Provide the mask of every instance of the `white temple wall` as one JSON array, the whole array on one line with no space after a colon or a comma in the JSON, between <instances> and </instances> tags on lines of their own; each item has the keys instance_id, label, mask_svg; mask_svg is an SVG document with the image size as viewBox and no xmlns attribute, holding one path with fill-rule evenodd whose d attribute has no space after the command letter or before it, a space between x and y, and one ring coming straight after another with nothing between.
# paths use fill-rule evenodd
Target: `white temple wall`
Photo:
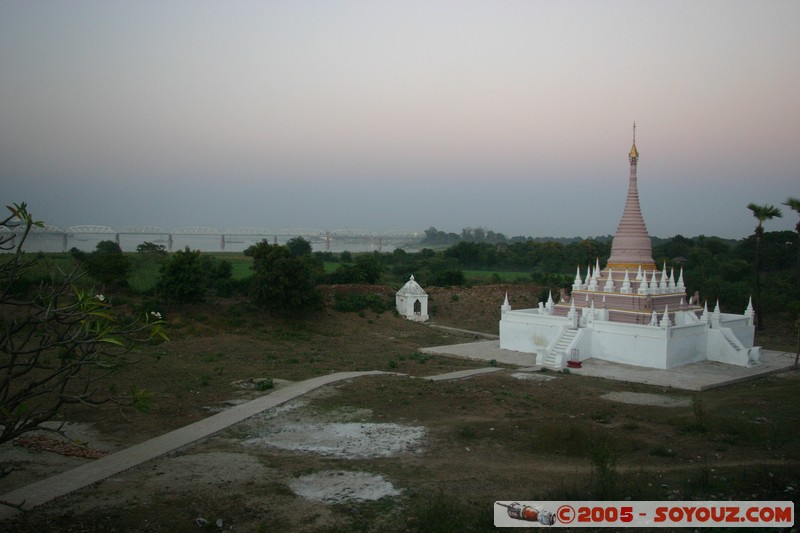
<instances>
[{"instance_id":1,"label":"white temple wall","mask_svg":"<svg viewBox=\"0 0 800 533\"><path fill-rule=\"evenodd\" d=\"M754 346L755 325L749 316L730 314L722 314L720 318L720 325L730 329L737 338L745 347L750 348Z\"/></svg>"},{"instance_id":2,"label":"white temple wall","mask_svg":"<svg viewBox=\"0 0 800 533\"><path fill-rule=\"evenodd\" d=\"M681 326L674 326L668 329L667 346L667 368L672 368L681 365L700 361L705 359L705 352L707 344L708 332L708 325L703 323Z\"/></svg>"},{"instance_id":3,"label":"white temple wall","mask_svg":"<svg viewBox=\"0 0 800 533\"><path fill-rule=\"evenodd\" d=\"M578 338L574 347L578 349L580 360L592 358L625 364L654 368L666 369L707 359L731 364L744 365L748 364L748 355L753 346L754 327L750 318L742 315L721 315L720 328L709 329L709 323L689 320L678 312L675 320L681 324L665 328L606 321L598 319L583 321L582 336ZM538 308L503 312L500 324L500 348L521 352L538 354L537 361L546 353L547 347L556 342L564 329L573 325L566 317L540 314ZM603 316L602 310L596 310L595 314ZM743 345L738 348L731 345L738 345L737 340Z\"/></svg>"},{"instance_id":4,"label":"white temple wall","mask_svg":"<svg viewBox=\"0 0 800 533\"><path fill-rule=\"evenodd\" d=\"M733 364L737 364L735 351L727 344L721 329L709 329L707 348L707 360ZM739 364L746 364L746 360L738 363Z\"/></svg>"},{"instance_id":5,"label":"white temple wall","mask_svg":"<svg viewBox=\"0 0 800 533\"><path fill-rule=\"evenodd\" d=\"M396 306L398 313L404 316L409 315L409 303L407 298L403 296L396 296ZM413 306L412 308L412 314L413 312Z\"/></svg>"},{"instance_id":6,"label":"white temple wall","mask_svg":"<svg viewBox=\"0 0 800 533\"><path fill-rule=\"evenodd\" d=\"M737 351L724 336L726 332L732 337L734 337L733 332L727 328L720 329L712 329L708 331L707 360L715 361L742 366L747 366L752 348L742 345L741 350ZM753 354L757 359L758 353Z\"/></svg>"},{"instance_id":7,"label":"white temple wall","mask_svg":"<svg viewBox=\"0 0 800 533\"><path fill-rule=\"evenodd\" d=\"M560 317L548 315L539 315L537 310L524 310L522 311L508 311L503 314L500 323L500 348L529 353L543 352L560 334L561 329L572 324L566 317Z\"/></svg>"},{"instance_id":8,"label":"white temple wall","mask_svg":"<svg viewBox=\"0 0 800 533\"><path fill-rule=\"evenodd\" d=\"M592 331L582 327L580 331L584 334L578 336L574 345L574 348L578 350L578 360L583 361L592 357L591 347L592 349Z\"/></svg>"},{"instance_id":9,"label":"white temple wall","mask_svg":"<svg viewBox=\"0 0 800 533\"><path fill-rule=\"evenodd\" d=\"M606 322L594 322L591 332L591 344L590 351L591 357L618 363L656 368L667 368L667 331L650 326L644 326Z\"/></svg>"},{"instance_id":10,"label":"white temple wall","mask_svg":"<svg viewBox=\"0 0 800 533\"><path fill-rule=\"evenodd\" d=\"M424 321L428 320L428 295L412 296L402 296L398 295L396 298L396 308L399 314L406 317L407 319L417 321ZM421 312L415 313L414 309L415 303L419 300Z\"/></svg>"}]
</instances>

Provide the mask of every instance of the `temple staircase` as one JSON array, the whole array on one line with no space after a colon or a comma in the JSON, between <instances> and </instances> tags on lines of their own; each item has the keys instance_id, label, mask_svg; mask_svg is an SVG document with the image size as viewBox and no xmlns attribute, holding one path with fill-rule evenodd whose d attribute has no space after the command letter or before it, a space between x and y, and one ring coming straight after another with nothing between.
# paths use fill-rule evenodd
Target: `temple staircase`
<instances>
[{"instance_id":1,"label":"temple staircase","mask_svg":"<svg viewBox=\"0 0 800 533\"><path fill-rule=\"evenodd\" d=\"M709 330L709 336L716 336L720 339L721 349L717 352L709 352L709 360L717 361L725 363L743 366L752 366L758 364L761 353L761 348L757 346L749 348L743 345L735 335L729 328L721 327Z\"/></svg>"},{"instance_id":2,"label":"temple staircase","mask_svg":"<svg viewBox=\"0 0 800 533\"><path fill-rule=\"evenodd\" d=\"M542 362L542 366L555 369L561 369L568 359L570 350L579 332L577 328L566 328L561 334L554 344L549 347Z\"/></svg>"},{"instance_id":3,"label":"temple staircase","mask_svg":"<svg viewBox=\"0 0 800 533\"><path fill-rule=\"evenodd\" d=\"M727 344L733 351L737 353L746 352L746 349L730 331L728 328L720 328L720 332L722 333L722 337Z\"/></svg>"}]
</instances>

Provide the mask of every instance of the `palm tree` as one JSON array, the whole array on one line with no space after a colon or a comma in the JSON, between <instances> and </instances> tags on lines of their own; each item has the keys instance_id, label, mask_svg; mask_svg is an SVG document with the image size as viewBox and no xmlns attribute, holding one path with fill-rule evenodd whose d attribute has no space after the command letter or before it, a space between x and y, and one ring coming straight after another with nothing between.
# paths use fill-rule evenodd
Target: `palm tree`
<instances>
[{"instance_id":1,"label":"palm tree","mask_svg":"<svg viewBox=\"0 0 800 533\"><path fill-rule=\"evenodd\" d=\"M757 320L757 326L760 331L764 329L763 315L764 315L761 305L760 292L760 252L761 240L764 232L763 223L768 220L783 217L780 209L772 205L760 205L753 203L749 203L746 207L751 210L758 223L755 229L755 241L756 245L755 262L756 279L755 288Z\"/></svg>"},{"instance_id":2,"label":"palm tree","mask_svg":"<svg viewBox=\"0 0 800 533\"><path fill-rule=\"evenodd\" d=\"M800 297L800 219L795 227L796 231L798 235L797 246L796 281L796 286L797 296ZM797 212L800 216L800 198L790 197L782 204Z\"/></svg>"},{"instance_id":3,"label":"palm tree","mask_svg":"<svg viewBox=\"0 0 800 533\"><path fill-rule=\"evenodd\" d=\"M795 227L798 235L797 241L796 287L797 294L800 298L800 222L799 220ZM800 199L793 197L789 197L783 204L796 212L800 215ZM796 331L798 335L798 348L795 359L794 368L796 371L798 368L798 360L800 360L800 317L796 322Z\"/></svg>"}]
</instances>

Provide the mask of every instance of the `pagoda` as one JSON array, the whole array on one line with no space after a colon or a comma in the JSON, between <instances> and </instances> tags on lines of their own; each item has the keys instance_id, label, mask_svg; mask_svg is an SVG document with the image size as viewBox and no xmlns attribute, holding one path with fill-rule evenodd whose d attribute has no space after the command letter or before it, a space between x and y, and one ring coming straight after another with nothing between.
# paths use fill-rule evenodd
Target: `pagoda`
<instances>
[{"instance_id":1,"label":"pagoda","mask_svg":"<svg viewBox=\"0 0 800 533\"><path fill-rule=\"evenodd\" d=\"M692 311L698 314L703 310L699 307L687 305L686 292L682 268L677 274L672 267L668 271L665 264L659 272L652 256L652 243L640 208L637 179L637 166L639 155L636 145L634 122L632 147L628 155L630 171L626 203L615 235L612 242L611 254L604 269L600 271L599 260L594 267L586 266L586 278L582 278L579 266L572 288L572 300L575 304L604 309L610 321L638 324L650 324L654 310L659 316L672 309L672 320L676 311ZM555 305L554 314L561 316L567 316L570 306L565 303Z\"/></svg>"},{"instance_id":2,"label":"pagoda","mask_svg":"<svg viewBox=\"0 0 800 533\"><path fill-rule=\"evenodd\" d=\"M536 364L559 368L591 358L654 368L668 368L703 360L710 360L745 366L756 364L760 356L760 348L753 345L755 329L752 303L742 315L721 313L718 302L712 312L687 298L683 270L664 265L659 269L652 257L652 244L639 204L637 169L639 154L636 143L634 122L632 147L628 155L630 170L626 201L605 268L601 269L599 259L582 272L578 265L569 301L554 302L552 295L535 309L513 310L506 296L501 308L500 348L536 354Z\"/></svg>"}]
</instances>

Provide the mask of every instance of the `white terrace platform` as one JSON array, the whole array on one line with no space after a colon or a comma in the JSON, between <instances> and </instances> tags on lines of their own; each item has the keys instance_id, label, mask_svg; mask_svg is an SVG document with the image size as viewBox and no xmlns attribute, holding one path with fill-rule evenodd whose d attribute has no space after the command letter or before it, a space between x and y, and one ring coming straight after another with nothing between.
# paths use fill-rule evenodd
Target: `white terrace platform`
<instances>
[{"instance_id":1,"label":"white terrace platform","mask_svg":"<svg viewBox=\"0 0 800 533\"><path fill-rule=\"evenodd\" d=\"M581 368L569 368L572 374L695 391L700 391L758 378L771 374L790 370L794 362L795 353L791 353L763 350L759 364L750 368L709 361L703 361L684 365L670 369L655 369L615 363L594 359L583 361ZM525 353L500 349L498 340L424 348L419 349L422 353L450 356L486 361L494 360L500 363L528 367L535 367L536 354Z\"/></svg>"}]
</instances>

